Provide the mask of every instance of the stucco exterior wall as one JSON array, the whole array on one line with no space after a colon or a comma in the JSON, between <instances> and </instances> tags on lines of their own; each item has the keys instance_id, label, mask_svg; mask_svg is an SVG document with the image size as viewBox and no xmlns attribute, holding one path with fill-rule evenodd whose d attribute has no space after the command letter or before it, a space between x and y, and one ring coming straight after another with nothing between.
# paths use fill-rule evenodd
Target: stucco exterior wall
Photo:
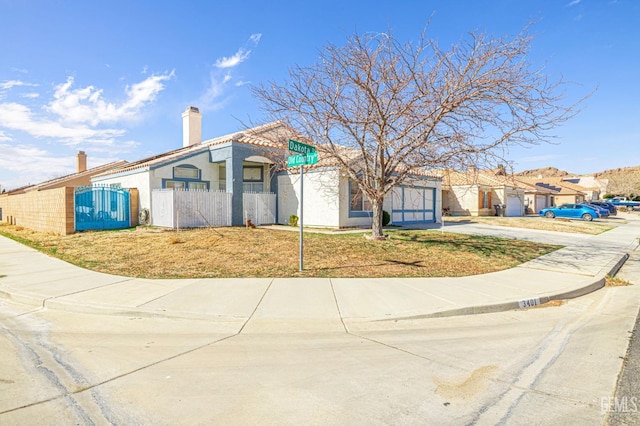
<instances>
[{"instance_id":1,"label":"stucco exterior wall","mask_svg":"<svg viewBox=\"0 0 640 426\"><path fill-rule=\"evenodd\" d=\"M2 208L2 221L38 231L51 232L62 235L67 235L75 232L74 204L74 187L63 187L49 190L35 191L22 194L0 196L0 208Z\"/></svg>"},{"instance_id":2,"label":"stucco exterior wall","mask_svg":"<svg viewBox=\"0 0 640 426\"><path fill-rule=\"evenodd\" d=\"M467 216L472 215L476 216L479 215L478 202L479 193L477 186L457 186L452 188L448 191L448 203L450 210L450 214L455 215Z\"/></svg>"},{"instance_id":3,"label":"stucco exterior wall","mask_svg":"<svg viewBox=\"0 0 640 426\"><path fill-rule=\"evenodd\" d=\"M211 163L209 160L210 156L208 151L204 151L196 155L156 168L151 171L151 179L150 181L152 189L158 189L162 188L162 179L173 180L173 169L174 167L187 165L197 167L201 172L201 180L209 183L209 189L218 190L218 185L219 179L218 175L219 165Z\"/></svg>"},{"instance_id":4,"label":"stucco exterior wall","mask_svg":"<svg viewBox=\"0 0 640 426\"><path fill-rule=\"evenodd\" d=\"M341 202L339 181L339 174L337 170L327 170L323 171L313 170L304 174L304 210L304 226L333 227L341 227L341 217L340 206ZM294 214L300 217L300 174L279 174L278 179L278 224L288 224L289 216Z\"/></svg>"}]
</instances>

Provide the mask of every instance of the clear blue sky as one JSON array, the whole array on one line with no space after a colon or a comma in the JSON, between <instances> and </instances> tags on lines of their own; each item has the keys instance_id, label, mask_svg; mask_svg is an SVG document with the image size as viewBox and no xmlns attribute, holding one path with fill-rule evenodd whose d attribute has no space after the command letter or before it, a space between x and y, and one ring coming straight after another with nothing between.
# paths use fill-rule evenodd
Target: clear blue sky
<instances>
[{"instance_id":1,"label":"clear blue sky","mask_svg":"<svg viewBox=\"0 0 640 426\"><path fill-rule=\"evenodd\" d=\"M291 66L314 64L319 49L328 43L341 44L349 34L391 30L402 40L416 39L430 18L429 36L439 40L441 45L453 43L473 29L497 36L514 34L534 21L531 63L544 66L550 75L576 83L568 87L569 102L597 89L576 118L555 130L557 145L542 145L509 152L516 171L553 165L574 173L590 173L617 167L640 165L640 120L638 116L640 47L640 1L635 0L347 1L147 1L120 0L64 1L0 0L0 184L8 189L74 172L76 151L85 150L89 167L121 159L132 161L180 147L182 135L181 114L187 105L198 106L203 114L203 138L210 138L239 130L246 121L261 122L261 113L248 88L267 79L283 83Z\"/></svg>"}]
</instances>

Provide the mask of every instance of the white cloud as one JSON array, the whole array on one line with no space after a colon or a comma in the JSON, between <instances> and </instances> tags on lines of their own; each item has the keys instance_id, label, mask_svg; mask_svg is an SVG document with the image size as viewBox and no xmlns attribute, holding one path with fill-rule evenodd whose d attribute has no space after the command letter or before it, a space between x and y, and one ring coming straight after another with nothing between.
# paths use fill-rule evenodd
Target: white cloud
<instances>
[{"instance_id":1,"label":"white cloud","mask_svg":"<svg viewBox=\"0 0 640 426\"><path fill-rule=\"evenodd\" d=\"M229 97L225 97L226 90L233 78L232 72L234 68L248 59L252 51L247 46L257 46L261 39L262 33L253 33L247 40L244 47L240 47L236 53L229 57L222 57L215 60L214 67L218 69L213 69L210 76L210 84L207 90L199 99L196 103L203 110L215 110L221 108L228 101ZM251 83L246 81L238 81L232 86L239 87ZM221 72L225 72L224 76Z\"/></svg>"},{"instance_id":2,"label":"white cloud","mask_svg":"<svg viewBox=\"0 0 640 426\"><path fill-rule=\"evenodd\" d=\"M39 97L40 96L39 93L31 92L30 93L26 93L21 95L21 97L30 99L34 99Z\"/></svg>"},{"instance_id":3,"label":"white cloud","mask_svg":"<svg viewBox=\"0 0 640 426\"><path fill-rule=\"evenodd\" d=\"M0 144L0 150L3 154L0 158L0 169L11 172L11 176L16 176L2 182L2 185L8 189L23 186L28 183L35 183L45 181L57 176L65 175L74 172L75 157L57 157L50 152L31 145L20 145Z\"/></svg>"},{"instance_id":4,"label":"white cloud","mask_svg":"<svg viewBox=\"0 0 640 426\"><path fill-rule=\"evenodd\" d=\"M262 34L260 33L254 33L256 34L252 34L249 38L249 42L250 41L255 45L257 45L259 42L262 36Z\"/></svg>"},{"instance_id":5,"label":"white cloud","mask_svg":"<svg viewBox=\"0 0 640 426\"><path fill-rule=\"evenodd\" d=\"M72 90L74 81L73 77L69 77L65 83L56 86L53 100L44 109L55 114L65 123L81 124L85 123L95 127L104 122L116 122L136 119L140 110L147 104L153 102L157 96L165 87L164 82L173 77L174 72L157 75L153 75L138 83L125 87L127 97L125 101L118 105L104 100L102 96L104 90L89 86Z\"/></svg>"},{"instance_id":6,"label":"white cloud","mask_svg":"<svg viewBox=\"0 0 640 426\"><path fill-rule=\"evenodd\" d=\"M197 104L201 110L205 111L218 110L225 104L226 100L221 101L218 99L222 98L225 92L225 87L231 79L231 75L226 74L222 77L213 72L210 74L210 84L208 90L194 103Z\"/></svg>"},{"instance_id":7,"label":"white cloud","mask_svg":"<svg viewBox=\"0 0 640 426\"><path fill-rule=\"evenodd\" d=\"M571 7L579 4L580 2L581 4L581 0L572 0L571 2L567 4L567 7Z\"/></svg>"},{"instance_id":8,"label":"white cloud","mask_svg":"<svg viewBox=\"0 0 640 426\"><path fill-rule=\"evenodd\" d=\"M218 68L232 68L236 66L245 61L250 56L251 50L241 46L235 54L229 57L223 57L216 60L215 65ZM255 33L250 36L246 44L251 44L256 47L262 37L262 33Z\"/></svg>"},{"instance_id":9,"label":"white cloud","mask_svg":"<svg viewBox=\"0 0 640 426\"><path fill-rule=\"evenodd\" d=\"M231 68L237 66L248 58L251 50L245 50L244 48L240 48L233 56L229 57L223 57L216 60L215 65L218 68Z\"/></svg>"},{"instance_id":10,"label":"white cloud","mask_svg":"<svg viewBox=\"0 0 640 426\"><path fill-rule=\"evenodd\" d=\"M48 138L61 139L66 145L76 145L82 142L93 143L103 143L112 139L123 135L126 131L117 129L93 129L84 125L67 126L55 121L46 118L35 116L29 107L16 103L0 103L0 127L26 132L32 136L39 138Z\"/></svg>"},{"instance_id":11,"label":"white cloud","mask_svg":"<svg viewBox=\"0 0 640 426\"><path fill-rule=\"evenodd\" d=\"M24 82L20 80L8 80L6 81L0 82L0 90L8 90L14 87L25 86L34 87L38 86L35 84Z\"/></svg>"},{"instance_id":12,"label":"white cloud","mask_svg":"<svg viewBox=\"0 0 640 426\"><path fill-rule=\"evenodd\" d=\"M8 136L5 132L1 131L0 132L0 142L4 142L11 141L12 139L12 138Z\"/></svg>"}]
</instances>

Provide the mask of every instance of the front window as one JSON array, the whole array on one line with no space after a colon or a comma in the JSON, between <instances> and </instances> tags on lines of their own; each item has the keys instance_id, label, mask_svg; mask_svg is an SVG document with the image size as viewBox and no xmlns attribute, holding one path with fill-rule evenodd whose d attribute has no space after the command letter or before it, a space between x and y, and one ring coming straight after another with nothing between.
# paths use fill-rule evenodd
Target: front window
<instances>
[{"instance_id":1,"label":"front window","mask_svg":"<svg viewBox=\"0 0 640 426\"><path fill-rule=\"evenodd\" d=\"M263 182L263 167L259 166L244 166L243 169L243 182Z\"/></svg>"},{"instance_id":2,"label":"front window","mask_svg":"<svg viewBox=\"0 0 640 426\"><path fill-rule=\"evenodd\" d=\"M189 182L189 189L198 190L207 190L207 184L204 182Z\"/></svg>"},{"instance_id":3,"label":"front window","mask_svg":"<svg viewBox=\"0 0 640 426\"><path fill-rule=\"evenodd\" d=\"M200 170L192 166L184 165L180 165L182 166L177 166L173 168L173 174L174 178L179 178L199 180L200 176Z\"/></svg>"},{"instance_id":4,"label":"front window","mask_svg":"<svg viewBox=\"0 0 640 426\"><path fill-rule=\"evenodd\" d=\"M261 166L243 166L243 192L264 192L264 168Z\"/></svg>"},{"instance_id":5,"label":"front window","mask_svg":"<svg viewBox=\"0 0 640 426\"><path fill-rule=\"evenodd\" d=\"M218 166L218 190L222 191L226 191L226 164L223 163Z\"/></svg>"},{"instance_id":6,"label":"front window","mask_svg":"<svg viewBox=\"0 0 640 426\"><path fill-rule=\"evenodd\" d=\"M359 186L354 182L350 182L350 210L353 212L372 212L371 204L364 193L360 190Z\"/></svg>"},{"instance_id":7,"label":"front window","mask_svg":"<svg viewBox=\"0 0 640 426\"><path fill-rule=\"evenodd\" d=\"M264 192L264 187L263 183L243 183L243 192Z\"/></svg>"},{"instance_id":8,"label":"front window","mask_svg":"<svg viewBox=\"0 0 640 426\"><path fill-rule=\"evenodd\" d=\"M489 191L480 190L479 193L479 208L483 209L487 209L491 208L491 192Z\"/></svg>"},{"instance_id":9,"label":"front window","mask_svg":"<svg viewBox=\"0 0 640 426\"><path fill-rule=\"evenodd\" d=\"M185 187L186 182L182 181L167 181L165 182L165 186L166 188L177 189L184 189Z\"/></svg>"}]
</instances>

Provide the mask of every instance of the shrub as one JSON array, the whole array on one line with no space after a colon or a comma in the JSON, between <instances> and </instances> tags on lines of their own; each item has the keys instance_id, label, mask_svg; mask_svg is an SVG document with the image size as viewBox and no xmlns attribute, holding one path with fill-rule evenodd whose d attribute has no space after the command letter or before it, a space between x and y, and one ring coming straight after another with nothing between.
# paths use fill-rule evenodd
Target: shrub
<instances>
[{"instance_id":1,"label":"shrub","mask_svg":"<svg viewBox=\"0 0 640 426\"><path fill-rule=\"evenodd\" d=\"M297 215L291 215L289 218L289 225L293 227L299 226L298 225L298 219L299 219Z\"/></svg>"},{"instance_id":2,"label":"shrub","mask_svg":"<svg viewBox=\"0 0 640 426\"><path fill-rule=\"evenodd\" d=\"M382 224L383 226L387 226L390 223L391 219L390 214L385 210L383 210L382 215Z\"/></svg>"},{"instance_id":3,"label":"shrub","mask_svg":"<svg viewBox=\"0 0 640 426\"><path fill-rule=\"evenodd\" d=\"M601 198L605 199L609 199L614 198L614 195L612 194L606 194Z\"/></svg>"}]
</instances>

